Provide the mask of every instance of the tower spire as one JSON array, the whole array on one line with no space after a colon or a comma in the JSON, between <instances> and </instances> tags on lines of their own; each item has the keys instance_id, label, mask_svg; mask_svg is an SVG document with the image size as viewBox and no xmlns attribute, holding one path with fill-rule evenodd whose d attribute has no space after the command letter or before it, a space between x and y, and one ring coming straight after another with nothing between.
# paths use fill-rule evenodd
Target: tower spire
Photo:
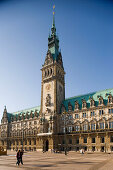
<instances>
[{"instance_id":1,"label":"tower spire","mask_svg":"<svg viewBox=\"0 0 113 170\"><path fill-rule=\"evenodd\" d=\"M55 27L55 5L53 5L53 20L52 27Z\"/></svg>"},{"instance_id":2,"label":"tower spire","mask_svg":"<svg viewBox=\"0 0 113 170\"><path fill-rule=\"evenodd\" d=\"M53 19L51 31L51 34L54 35L56 34L55 21L55 5L53 5Z\"/></svg>"}]
</instances>

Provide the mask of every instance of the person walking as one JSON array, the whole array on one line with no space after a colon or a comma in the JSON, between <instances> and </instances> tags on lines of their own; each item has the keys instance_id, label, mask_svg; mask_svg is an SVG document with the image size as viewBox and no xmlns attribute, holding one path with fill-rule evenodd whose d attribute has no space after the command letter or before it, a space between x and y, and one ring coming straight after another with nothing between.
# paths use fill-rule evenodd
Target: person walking
<instances>
[{"instance_id":1,"label":"person walking","mask_svg":"<svg viewBox=\"0 0 113 170\"><path fill-rule=\"evenodd\" d=\"M21 149L20 154L20 161L23 166L23 160L22 159L23 153L23 149Z\"/></svg>"},{"instance_id":2,"label":"person walking","mask_svg":"<svg viewBox=\"0 0 113 170\"><path fill-rule=\"evenodd\" d=\"M18 152L17 150L17 156L16 154L17 159L16 166L18 164L19 167L21 155L20 153L20 149Z\"/></svg>"}]
</instances>

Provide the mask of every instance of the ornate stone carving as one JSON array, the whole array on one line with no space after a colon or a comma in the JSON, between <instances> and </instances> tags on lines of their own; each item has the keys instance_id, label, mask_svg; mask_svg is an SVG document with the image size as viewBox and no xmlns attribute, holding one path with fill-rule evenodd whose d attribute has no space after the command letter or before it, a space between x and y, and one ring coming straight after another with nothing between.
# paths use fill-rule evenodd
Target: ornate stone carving
<instances>
[{"instance_id":1,"label":"ornate stone carving","mask_svg":"<svg viewBox=\"0 0 113 170\"><path fill-rule=\"evenodd\" d=\"M53 58L50 51L48 50L45 60L44 66L45 65L47 65L52 63L53 62Z\"/></svg>"},{"instance_id":2,"label":"ornate stone carving","mask_svg":"<svg viewBox=\"0 0 113 170\"><path fill-rule=\"evenodd\" d=\"M47 94L46 101L45 105L47 106L45 107L50 106L51 106L51 98L50 94Z\"/></svg>"}]
</instances>

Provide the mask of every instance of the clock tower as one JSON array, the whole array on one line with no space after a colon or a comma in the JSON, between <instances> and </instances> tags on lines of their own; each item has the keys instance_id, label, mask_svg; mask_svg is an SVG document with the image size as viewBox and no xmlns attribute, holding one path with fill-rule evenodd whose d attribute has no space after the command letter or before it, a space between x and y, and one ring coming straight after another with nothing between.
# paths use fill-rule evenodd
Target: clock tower
<instances>
[{"instance_id":1,"label":"clock tower","mask_svg":"<svg viewBox=\"0 0 113 170\"><path fill-rule=\"evenodd\" d=\"M51 35L49 35L48 40L48 50L45 59L44 65L42 65L42 70L41 68L42 73L41 92L41 105L40 116L45 118L45 119L49 120L50 116L54 116L59 114L62 102L65 98L65 82L64 75L65 75L62 58L61 52L59 49L59 40L57 35L56 34L55 20L54 15L54 11L53 13L53 21L51 31Z\"/></svg>"}]
</instances>

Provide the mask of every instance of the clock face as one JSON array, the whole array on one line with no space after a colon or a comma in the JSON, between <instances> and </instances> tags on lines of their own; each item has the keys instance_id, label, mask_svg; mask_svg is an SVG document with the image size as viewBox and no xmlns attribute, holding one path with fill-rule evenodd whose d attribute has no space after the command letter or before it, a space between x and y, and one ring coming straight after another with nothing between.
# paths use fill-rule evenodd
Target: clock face
<instances>
[{"instance_id":1,"label":"clock face","mask_svg":"<svg viewBox=\"0 0 113 170\"><path fill-rule=\"evenodd\" d=\"M47 86L46 84L46 89L48 92L51 88L51 85L49 84Z\"/></svg>"}]
</instances>

